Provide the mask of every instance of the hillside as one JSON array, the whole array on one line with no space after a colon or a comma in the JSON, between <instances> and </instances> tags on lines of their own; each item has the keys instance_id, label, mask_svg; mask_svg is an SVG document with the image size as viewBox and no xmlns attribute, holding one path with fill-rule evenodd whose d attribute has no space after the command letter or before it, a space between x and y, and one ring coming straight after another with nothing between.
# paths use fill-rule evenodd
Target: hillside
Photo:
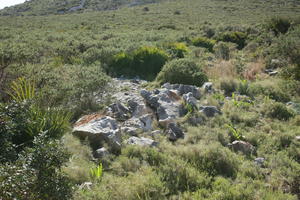
<instances>
[{"instance_id":1,"label":"hillside","mask_svg":"<svg viewBox=\"0 0 300 200\"><path fill-rule=\"evenodd\" d=\"M142 5L137 5L132 1L104 1L88 0L84 1L32 0L23 4L2 10L0 20L0 200L70 200L150 200L296 200L300 198L300 5L298 0L176 0L142 1Z\"/></svg>"},{"instance_id":2,"label":"hillside","mask_svg":"<svg viewBox=\"0 0 300 200\"><path fill-rule=\"evenodd\" d=\"M118 9L122 7L129 7L146 4L159 2L161 0L62 0L64 1L58 0L30 0L22 4L6 8L0 11L0 15L6 16L11 15L15 16L24 15L29 15L33 16L38 15L61 14L69 13L74 12L97 11L114 10Z\"/></svg>"}]
</instances>

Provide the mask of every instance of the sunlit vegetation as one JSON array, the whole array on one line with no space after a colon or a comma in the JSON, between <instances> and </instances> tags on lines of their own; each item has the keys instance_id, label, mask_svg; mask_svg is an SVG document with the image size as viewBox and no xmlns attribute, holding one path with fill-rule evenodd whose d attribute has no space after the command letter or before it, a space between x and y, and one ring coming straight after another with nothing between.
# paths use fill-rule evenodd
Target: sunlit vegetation
<instances>
[{"instance_id":1,"label":"sunlit vegetation","mask_svg":"<svg viewBox=\"0 0 300 200\"><path fill-rule=\"evenodd\" d=\"M20 5L0 11L0 100L0 199L43 199L47 200L66 199L90 200L99 199L158 199L186 199L255 200L260 199L273 200L295 200L300 198L300 40L300 3L296 0L276 0L262 1L256 0L228 1L224 0L148 1L105 1L87 0L82 8L75 12L69 12L70 8L80 5L80 1L52 1L32 0ZM111 80L116 77L143 79L149 81L144 87L153 89L167 82L200 86L200 103L204 106L209 105L220 109L222 113L212 118L205 117L194 108L186 105L188 113L178 121L186 133L185 138L170 142L164 134L151 136L158 144L156 148L123 145L121 150L101 159L93 159L92 148L87 140L80 140L70 133L72 125L82 115L96 112L103 113L104 108L114 100L111 96L115 90ZM244 153L234 150L229 144L237 140L253 145L255 151ZM207 81L213 82L213 91L201 87ZM201 119L201 124L190 123L194 118ZM257 163L257 158L263 158L263 163ZM137 135L150 137L146 132ZM162 133L164 128L156 125Z\"/></svg>"}]
</instances>

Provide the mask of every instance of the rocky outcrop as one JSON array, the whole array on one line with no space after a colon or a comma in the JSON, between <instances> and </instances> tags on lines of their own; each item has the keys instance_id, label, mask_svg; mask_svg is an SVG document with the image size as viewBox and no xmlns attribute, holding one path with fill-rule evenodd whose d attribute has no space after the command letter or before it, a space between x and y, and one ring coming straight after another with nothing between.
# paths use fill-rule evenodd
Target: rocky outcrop
<instances>
[{"instance_id":1,"label":"rocky outcrop","mask_svg":"<svg viewBox=\"0 0 300 200\"><path fill-rule=\"evenodd\" d=\"M172 84L166 83L161 88L150 91L141 88L145 81L138 80L113 79L112 84L116 90L111 97L114 103L107 107L103 115L95 114L82 117L75 125L73 130L73 134L81 138L88 138L91 143L97 149L94 153L94 157L101 158L109 152L101 146L104 142L109 143L109 150L120 150L121 146L121 135L128 135L132 137L124 144L135 144L145 146L152 146L156 143L150 139L136 137L141 133L147 132L150 136L154 137L162 132L161 130L152 131L155 129L153 125L156 120L165 133L171 141L175 141L180 138L184 138L185 134L181 127L175 122L181 117L185 116L187 113L186 105L191 105L194 110L198 110L198 100L201 96L199 88L195 86L178 84ZM209 118L221 113L215 106L202 106L199 111ZM193 124L197 125L203 122L204 117L195 115L195 117L191 116ZM207 84L208 90L212 90L210 84ZM101 101L100 97L97 102Z\"/></svg>"}]
</instances>

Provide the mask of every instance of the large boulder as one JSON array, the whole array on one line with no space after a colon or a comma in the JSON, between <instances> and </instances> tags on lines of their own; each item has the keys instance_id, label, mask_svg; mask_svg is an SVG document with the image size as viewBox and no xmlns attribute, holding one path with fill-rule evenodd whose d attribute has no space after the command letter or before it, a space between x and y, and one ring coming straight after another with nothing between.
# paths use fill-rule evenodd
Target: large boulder
<instances>
[{"instance_id":1,"label":"large boulder","mask_svg":"<svg viewBox=\"0 0 300 200\"><path fill-rule=\"evenodd\" d=\"M131 137L127 140L127 144L132 145L146 146L150 147L154 147L158 145L158 143L151 139L143 137L139 138L140 137Z\"/></svg>"},{"instance_id":2,"label":"large boulder","mask_svg":"<svg viewBox=\"0 0 300 200\"><path fill-rule=\"evenodd\" d=\"M111 147L111 148L115 150L119 150L121 146L121 133L116 120L115 119L108 116L94 115L88 115L79 119L76 123L72 131L74 135L84 139L84 138L88 138L92 145L93 145L97 146L103 142L107 142Z\"/></svg>"}]
</instances>

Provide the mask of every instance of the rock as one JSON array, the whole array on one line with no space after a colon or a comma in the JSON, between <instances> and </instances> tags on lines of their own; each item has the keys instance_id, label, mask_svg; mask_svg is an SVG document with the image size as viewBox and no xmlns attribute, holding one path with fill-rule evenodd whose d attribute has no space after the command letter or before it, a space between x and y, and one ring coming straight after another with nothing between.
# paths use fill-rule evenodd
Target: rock
<instances>
[{"instance_id":1,"label":"rock","mask_svg":"<svg viewBox=\"0 0 300 200\"><path fill-rule=\"evenodd\" d=\"M239 151L246 155L249 155L255 153L255 147L249 143L244 141L239 140L235 140L237 141L233 141L233 142L227 146L231 147L234 151Z\"/></svg>"},{"instance_id":2,"label":"rock","mask_svg":"<svg viewBox=\"0 0 300 200\"><path fill-rule=\"evenodd\" d=\"M94 157L97 158L103 158L107 156L108 154L109 156L109 153L107 149L103 147L99 149L97 149L94 153Z\"/></svg>"},{"instance_id":3,"label":"rock","mask_svg":"<svg viewBox=\"0 0 300 200\"><path fill-rule=\"evenodd\" d=\"M116 120L108 116L102 117L104 116L92 115L87 115L78 120L75 125L72 131L74 135L79 137L81 138L85 138L87 137L91 143L96 145L99 144L104 141L111 145L113 150L119 150L121 145L121 134Z\"/></svg>"},{"instance_id":4,"label":"rock","mask_svg":"<svg viewBox=\"0 0 300 200\"><path fill-rule=\"evenodd\" d=\"M202 87L205 91L206 92L210 93L213 92L213 83L211 82L205 82Z\"/></svg>"},{"instance_id":5,"label":"rock","mask_svg":"<svg viewBox=\"0 0 300 200\"><path fill-rule=\"evenodd\" d=\"M146 106L143 102L138 102L133 100L129 100L128 103L129 109L132 114L132 117L137 117L135 118L141 117L141 116L146 114L149 113L149 112Z\"/></svg>"},{"instance_id":6,"label":"rock","mask_svg":"<svg viewBox=\"0 0 300 200\"><path fill-rule=\"evenodd\" d=\"M165 89L161 90L155 94L148 91L144 90L141 91L141 95L145 100L147 104L151 107L155 114L159 122L162 126L167 127L168 123L171 122L177 118L180 117L183 112L182 106L180 100L181 99L176 93L171 90Z\"/></svg>"},{"instance_id":7,"label":"rock","mask_svg":"<svg viewBox=\"0 0 300 200\"><path fill-rule=\"evenodd\" d=\"M152 121L153 123L152 115L150 114L146 114L148 115L145 115L139 118L142 123L143 127L142 125L142 129L145 131L149 131L152 130Z\"/></svg>"},{"instance_id":8,"label":"rock","mask_svg":"<svg viewBox=\"0 0 300 200\"><path fill-rule=\"evenodd\" d=\"M139 131L139 129L135 127L129 127L125 126L127 127L121 127L121 129L122 133L126 133L128 135L133 136L137 136Z\"/></svg>"},{"instance_id":9,"label":"rock","mask_svg":"<svg viewBox=\"0 0 300 200\"><path fill-rule=\"evenodd\" d=\"M147 114L142 116L139 118L135 118L135 117L128 119L130 120L125 121L121 128L122 132L126 133L132 136L136 136L139 132L146 132L152 130L152 125L153 121L152 116L151 114Z\"/></svg>"},{"instance_id":10,"label":"rock","mask_svg":"<svg viewBox=\"0 0 300 200\"><path fill-rule=\"evenodd\" d=\"M265 72L266 73L270 75L270 76L274 76L278 74L278 71L271 69L266 69Z\"/></svg>"},{"instance_id":11,"label":"rock","mask_svg":"<svg viewBox=\"0 0 300 200\"><path fill-rule=\"evenodd\" d=\"M153 131L149 134L153 137L157 135L159 135L163 132L160 130L155 130Z\"/></svg>"},{"instance_id":12,"label":"rock","mask_svg":"<svg viewBox=\"0 0 300 200\"><path fill-rule=\"evenodd\" d=\"M193 108L198 109L197 104L197 100L190 91L189 93L183 95L183 98L186 104L191 105Z\"/></svg>"},{"instance_id":13,"label":"rock","mask_svg":"<svg viewBox=\"0 0 300 200\"><path fill-rule=\"evenodd\" d=\"M137 137L131 137L127 140L127 144L131 145L135 145L144 146L154 147L158 145L158 143L151 139L146 138L142 137L141 138Z\"/></svg>"},{"instance_id":14,"label":"rock","mask_svg":"<svg viewBox=\"0 0 300 200\"><path fill-rule=\"evenodd\" d=\"M79 186L79 189L82 190L90 190L93 184L91 183L93 182L85 182Z\"/></svg>"},{"instance_id":15,"label":"rock","mask_svg":"<svg viewBox=\"0 0 300 200\"><path fill-rule=\"evenodd\" d=\"M167 134L169 135L169 139L172 141L175 141L180 138L184 138L184 132L182 130L176 123L172 122L173 123L169 123L168 126Z\"/></svg>"},{"instance_id":16,"label":"rock","mask_svg":"<svg viewBox=\"0 0 300 200\"><path fill-rule=\"evenodd\" d=\"M221 114L223 113L216 108L218 107L212 106L201 106L200 108L200 112L204 113L206 117L213 117L217 114Z\"/></svg>"},{"instance_id":17,"label":"rock","mask_svg":"<svg viewBox=\"0 0 300 200\"><path fill-rule=\"evenodd\" d=\"M259 157L257 158L255 158L254 162L256 162L254 163L260 167L263 167L265 159L266 158Z\"/></svg>"},{"instance_id":18,"label":"rock","mask_svg":"<svg viewBox=\"0 0 300 200\"><path fill-rule=\"evenodd\" d=\"M191 92L196 99L200 99L201 95L198 87L190 85L176 84L165 83L162 87L167 89L170 90L177 90L180 96L184 95L182 94L186 94L190 92Z\"/></svg>"},{"instance_id":19,"label":"rock","mask_svg":"<svg viewBox=\"0 0 300 200\"><path fill-rule=\"evenodd\" d=\"M124 121L128 119L129 117L130 119L130 113L129 109L122 104L120 103L115 103L113 104L108 107L108 112L107 110L108 115L112 115L110 116L120 121Z\"/></svg>"}]
</instances>

